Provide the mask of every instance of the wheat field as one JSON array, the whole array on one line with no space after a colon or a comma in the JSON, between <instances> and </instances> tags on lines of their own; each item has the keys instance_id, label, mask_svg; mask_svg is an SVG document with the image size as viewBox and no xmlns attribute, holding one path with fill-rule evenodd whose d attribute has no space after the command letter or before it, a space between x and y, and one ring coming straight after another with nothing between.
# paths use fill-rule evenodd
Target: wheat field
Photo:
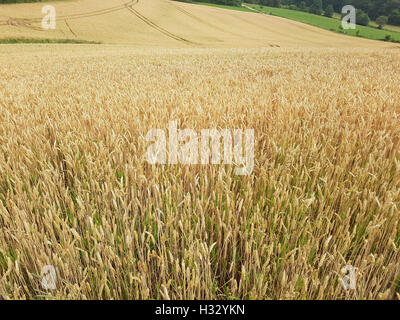
<instances>
[{"instance_id":1,"label":"wheat field","mask_svg":"<svg viewBox=\"0 0 400 320\"><path fill-rule=\"evenodd\" d=\"M131 44L138 47L182 47L186 48L195 47L209 48L214 47L236 48L273 47L357 47L386 48L396 46L392 44L353 37L345 36L294 21L274 16L248 12L242 12L165 0L73 0L75 1L45 2L54 6L57 11L57 29L42 31L41 26L43 3L33 3L9 5L0 5L0 39L9 37L22 38L43 38L97 41L107 44Z\"/></svg>"},{"instance_id":2,"label":"wheat field","mask_svg":"<svg viewBox=\"0 0 400 320\"><path fill-rule=\"evenodd\" d=\"M116 47L70 46L32 46L28 48L21 46L0 46L0 168L0 296L6 299L47 298L80 299L384 299L399 298L400 195L399 112L400 55L398 51L315 49L198 49L132 50L131 46ZM148 144L143 137L150 128L165 128L171 119L178 120L180 128L254 128L256 144L254 173L249 176L235 176L230 166L220 165L164 166L147 164L144 157ZM40 269L49 264L57 268L57 291L44 291L40 285ZM357 270L357 290L345 291L341 285L341 267L352 264ZM19 60L17 66L9 56Z\"/></svg>"},{"instance_id":3,"label":"wheat field","mask_svg":"<svg viewBox=\"0 0 400 320\"><path fill-rule=\"evenodd\" d=\"M41 3L0 6L0 37L76 38L104 42L99 45L0 45L0 299L400 299L400 52L397 45L348 37L276 17L158 0L139 1L127 9L123 0L56 2L58 11L57 29L48 33L36 29ZM151 165L146 160L146 133L153 128L167 129L169 121L177 121L180 129L253 129L255 137L254 171L248 176L235 175L233 165ZM41 270L48 265L55 266L57 282L54 291L43 288ZM346 265L355 267L356 289L344 290L342 281Z\"/></svg>"}]
</instances>

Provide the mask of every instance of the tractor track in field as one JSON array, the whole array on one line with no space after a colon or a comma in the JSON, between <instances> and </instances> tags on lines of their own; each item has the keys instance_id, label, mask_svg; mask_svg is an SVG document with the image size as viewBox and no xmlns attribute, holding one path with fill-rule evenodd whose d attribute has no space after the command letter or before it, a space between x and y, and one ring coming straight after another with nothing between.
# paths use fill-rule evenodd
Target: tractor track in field
<instances>
[{"instance_id":1,"label":"tractor track in field","mask_svg":"<svg viewBox=\"0 0 400 320\"><path fill-rule=\"evenodd\" d=\"M230 34L234 36L244 37L241 35L230 31L224 30L224 29L206 21L200 18L175 4L169 1L168 3L179 11L197 21L215 29L220 31L224 33ZM276 44L272 44L268 43L269 46L272 47L280 47L280 46Z\"/></svg>"},{"instance_id":2,"label":"tractor track in field","mask_svg":"<svg viewBox=\"0 0 400 320\"><path fill-rule=\"evenodd\" d=\"M76 37L77 37L76 33L74 32L70 26L67 21L67 19L65 19L65 23L71 33Z\"/></svg>"},{"instance_id":3,"label":"tractor track in field","mask_svg":"<svg viewBox=\"0 0 400 320\"><path fill-rule=\"evenodd\" d=\"M182 13L199 22L210 27L220 31L224 33L227 33L236 36L241 36L237 34L230 31L224 30L224 29L206 21L200 18L177 5L169 1L168 2L169 4Z\"/></svg>"},{"instance_id":4,"label":"tractor track in field","mask_svg":"<svg viewBox=\"0 0 400 320\"><path fill-rule=\"evenodd\" d=\"M140 13L139 11L135 10L132 6L128 5L125 7L131 12L138 18L148 25L149 26L155 29L161 33L175 40L186 43L191 45L196 43L184 38L169 31L165 29L158 25L154 22Z\"/></svg>"}]
</instances>

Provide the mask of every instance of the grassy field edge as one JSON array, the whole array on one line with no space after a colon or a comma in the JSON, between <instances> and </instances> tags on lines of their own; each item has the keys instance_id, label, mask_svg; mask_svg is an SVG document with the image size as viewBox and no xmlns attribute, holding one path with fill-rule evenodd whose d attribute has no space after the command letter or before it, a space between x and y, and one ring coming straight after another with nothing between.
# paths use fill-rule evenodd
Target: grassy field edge
<instances>
[{"instance_id":1,"label":"grassy field edge","mask_svg":"<svg viewBox=\"0 0 400 320\"><path fill-rule=\"evenodd\" d=\"M82 40L72 39L48 39L26 38L2 38L4 39L0 39L0 44L24 44L22 43L29 44L101 44L101 42L93 41Z\"/></svg>"}]
</instances>

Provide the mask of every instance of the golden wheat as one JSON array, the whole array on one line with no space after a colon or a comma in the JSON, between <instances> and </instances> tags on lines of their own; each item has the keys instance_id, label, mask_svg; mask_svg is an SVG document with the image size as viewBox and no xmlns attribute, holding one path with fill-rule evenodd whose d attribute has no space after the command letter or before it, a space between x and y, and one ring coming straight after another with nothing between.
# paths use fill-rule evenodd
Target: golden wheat
<instances>
[{"instance_id":1,"label":"golden wheat","mask_svg":"<svg viewBox=\"0 0 400 320\"><path fill-rule=\"evenodd\" d=\"M387 299L398 298L400 291L400 156L399 152L400 118L399 90L400 84L400 55L398 50L240 49L135 50L130 47L56 46L1 46L0 52L0 297L6 299L54 298L73 299ZM148 144L143 137L150 128L166 129L171 120L178 120L180 128L254 128L256 141L255 166L252 176L237 177L230 166L220 165L147 165L145 155ZM53 265L57 271L57 290L42 290L40 274L43 265ZM342 267L353 264L357 273L357 290L346 291L341 287Z\"/></svg>"}]
</instances>

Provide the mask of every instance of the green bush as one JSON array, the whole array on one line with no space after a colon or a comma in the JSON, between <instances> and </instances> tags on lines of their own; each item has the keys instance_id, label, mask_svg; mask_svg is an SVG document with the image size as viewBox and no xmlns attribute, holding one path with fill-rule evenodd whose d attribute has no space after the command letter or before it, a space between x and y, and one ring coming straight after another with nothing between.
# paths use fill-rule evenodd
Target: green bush
<instances>
[{"instance_id":1,"label":"green bush","mask_svg":"<svg viewBox=\"0 0 400 320\"><path fill-rule=\"evenodd\" d=\"M378 23L378 28L381 29L383 29L383 26L387 24L388 20L388 17L386 16L379 16L376 20L377 25Z\"/></svg>"},{"instance_id":2,"label":"green bush","mask_svg":"<svg viewBox=\"0 0 400 320\"><path fill-rule=\"evenodd\" d=\"M359 9L357 10L356 11L356 24L360 25L367 26L369 25L370 19L368 15L363 11Z\"/></svg>"},{"instance_id":3,"label":"green bush","mask_svg":"<svg viewBox=\"0 0 400 320\"><path fill-rule=\"evenodd\" d=\"M391 35L386 35L384 39L384 41L392 41L392 39Z\"/></svg>"}]
</instances>

